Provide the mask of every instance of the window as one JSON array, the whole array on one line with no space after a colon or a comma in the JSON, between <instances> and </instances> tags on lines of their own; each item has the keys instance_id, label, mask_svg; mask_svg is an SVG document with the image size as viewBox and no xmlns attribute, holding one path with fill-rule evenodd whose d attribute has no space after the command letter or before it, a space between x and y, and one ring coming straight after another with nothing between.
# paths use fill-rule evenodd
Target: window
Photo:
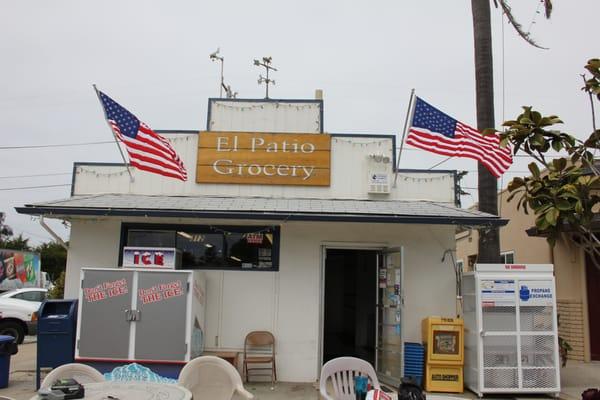
<instances>
[{"instance_id":1,"label":"window","mask_svg":"<svg viewBox=\"0 0 600 400\"><path fill-rule=\"evenodd\" d=\"M501 263L506 264L514 264L514 251L509 251L505 252L501 252Z\"/></svg>"},{"instance_id":2,"label":"window","mask_svg":"<svg viewBox=\"0 0 600 400\"><path fill-rule=\"evenodd\" d=\"M122 229L123 244L121 248L125 246L152 247L174 247L181 251L182 259L182 268L189 269L246 269L277 270L279 258L279 227L273 226L215 226L193 225L157 225L125 224Z\"/></svg>"},{"instance_id":3,"label":"window","mask_svg":"<svg viewBox=\"0 0 600 400\"><path fill-rule=\"evenodd\" d=\"M127 246L161 247L175 247L175 231L143 230L137 230L133 229L128 232Z\"/></svg>"},{"instance_id":4,"label":"window","mask_svg":"<svg viewBox=\"0 0 600 400\"><path fill-rule=\"evenodd\" d=\"M44 291L25 291L27 292L23 292L15 294L12 298L29 301L40 302L44 301L46 298L46 292Z\"/></svg>"},{"instance_id":5,"label":"window","mask_svg":"<svg viewBox=\"0 0 600 400\"><path fill-rule=\"evenodd\" d=\"M474 270L474 266L477 262L478 255L476 254L471 254L473 255L469 255L467 259L468 265L468 269L469 271L473 271Z\"/></svg>"}]
</instances>

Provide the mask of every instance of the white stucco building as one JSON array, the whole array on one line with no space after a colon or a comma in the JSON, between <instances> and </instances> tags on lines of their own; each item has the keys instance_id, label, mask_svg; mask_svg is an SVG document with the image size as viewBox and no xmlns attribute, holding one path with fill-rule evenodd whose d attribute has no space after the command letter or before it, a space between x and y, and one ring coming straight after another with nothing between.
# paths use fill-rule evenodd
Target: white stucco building
<instances>
[{"instance_id":1,"label":"white stucco building","mask_svg":"<svg viewBox=\"0 0 600 400\"><path fill-rule=\"evenodd\" d=\"M400 170L395 177L396 139L394 135L323 134L323 102L319 100L266 100L210 99L206 131L159 131L175 148L189 171L187 183L135 170L132 182L123 164L75 163L71 198L19 207L18 212L70 221L71 227L64 298L76 298L80 287L79 276L81 267L119 267L124 245L176 247L183 252L183 269L205 269L207 284L205 350L241 351L245 335L251 330L269 330L276 336L278 378L283 381L309 382L317 380L323 361L341 355L355 355L371 361L382 376L394 381L402 375L402 343L421 341L421 320L428 315L456 316L455 274L451 257L443 257L446 252L455 250L455 226L502 225L506 222L492 215L457 208L455 171ZM241 145L254 142L255 148Z\"/></svg>"}]
</instances>

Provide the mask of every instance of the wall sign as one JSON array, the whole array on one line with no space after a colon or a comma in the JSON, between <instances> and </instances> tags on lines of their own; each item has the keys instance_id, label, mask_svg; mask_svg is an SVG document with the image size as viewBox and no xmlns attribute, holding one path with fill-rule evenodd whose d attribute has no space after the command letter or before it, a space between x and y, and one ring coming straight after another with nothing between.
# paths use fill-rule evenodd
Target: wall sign
<instances>
[{"instance_id":1,"label":"wall sign","mask_svg":"<svg viewBox=\"0 0 600 400\"><path fill-rule=\"evenodd\" d=\"M322 134L255 133L241 132L201 132L199 136L196 178L196 183L224 183L257 184L322 186L330 186L330 159L331 139L330 135Z\"/></svg>"},{"instance_id":2,"label":"wall sign","mask_svg":"<svg viewBox=\"0 0 600 400\"><path fill-rule=\"evenodd\" d=\"M554 301L554 289L553 282L549 280L541 281L527 281L521 280L519 283L519 300L521 306L552 306Z\"/></svg>"},{"instance_id":3,"label":"wall sign","mask_svg":"<svg viewBox=\"0 0 600 400\"><path fill-rule=\"evenodd\" d=\"M162 248L140 247L123 247L123 267L134 267L164 269L174 269L180 265L180 254L176 248Z\"/></svg>"},{"instance_id":4,"label":"wall sign","mask_svg":"<svg viewBox=\"0 0 600 400\"><path fill-rule=\"evenodd\" d=\"M142 304L146 304L158 302L161 302L170 298L182 296L184 294L183 283L181 280L177 280L170 282L157 284L148 288L138 288L138 300Z\"/></svg>"},{"instance_id":5,"label":"wall sign","mask_svg":"<svg viewBox=\"0 0 600 400\"><path fill-rule=\"evenodd\" d=\"M516 304L515 293L516 287L515 280L510 279L508 280L501 280L482 280L480 283L480 294L482 307L494 307L501 306L514 307Z\"/></svg>"},{"instance_id":6,"label":"wall sign","mask_svg":"<svg viewBox=\"0 0 600 400\"><path fill-rule=\"evenodd\" d=\"M91 303L105 300L109 298L125 295L128 293L128 287L126 278L113 281L107 281L99 284L94 287L86 287L82 288L84 300L89 303Z\"/></svg>"}]
</instances>

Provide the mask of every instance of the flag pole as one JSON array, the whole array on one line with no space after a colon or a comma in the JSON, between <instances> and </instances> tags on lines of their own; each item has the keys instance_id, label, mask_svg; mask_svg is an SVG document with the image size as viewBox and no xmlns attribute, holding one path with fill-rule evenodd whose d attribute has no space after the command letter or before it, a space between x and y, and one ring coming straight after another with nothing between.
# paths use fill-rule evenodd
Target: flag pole
<instances>
[{"instance_id":1,"label":"flag pole","mask_svg":"<svg viewBox=\"0 0 600 400\"><path fill-rule=\"evenodd\" d=\"M404 125L403 133L400 145L400 149L398 155L395 174L393 187L395 188L397 184L398 171L404 143L405 137L409 128L409 121L411 120L414 113L414 109L415 101L414 102L415 95L415 91L414 87L411 91L406 117Z\"/></svg>"},{"instance_id":2,"label":"flag pole","mask_svg":"<svg viewBox=\"0 0 600 400\"><path fill-rule=\"evenodd\" d=\"M123 151L119 144L118 139L113 129L110 125L108 121L108 117L105 109L103 105L102 101L100 97L100 94L95 84L93 84L93 87L95 91L102 108L105 118L105 120L108 126L113 135L113 137L118 148L121 156L123 160L129 174L130 178L130 182L134 182L134 178L131 172L129 164L125 158Z\"/></svg>"}]
</instances>

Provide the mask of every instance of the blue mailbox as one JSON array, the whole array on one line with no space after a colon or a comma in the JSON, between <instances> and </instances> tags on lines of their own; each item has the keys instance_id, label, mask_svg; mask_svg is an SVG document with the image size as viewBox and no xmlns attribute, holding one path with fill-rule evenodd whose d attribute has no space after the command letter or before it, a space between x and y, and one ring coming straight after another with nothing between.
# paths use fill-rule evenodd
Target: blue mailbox
<instances>
[{"instance_id":1,"label":"blue mailbox","mask_svg":"<svg viewBox=\"0 0 600 400\"><path fill-rule=\"evenodd\" d=\"M36 388L39 389L40 385L40 368L55 368L62 365L74 362L77 319L77 300L46 300L41 306L38 315L37 365L36 372Z\"/></svg>"}]
</instances>

